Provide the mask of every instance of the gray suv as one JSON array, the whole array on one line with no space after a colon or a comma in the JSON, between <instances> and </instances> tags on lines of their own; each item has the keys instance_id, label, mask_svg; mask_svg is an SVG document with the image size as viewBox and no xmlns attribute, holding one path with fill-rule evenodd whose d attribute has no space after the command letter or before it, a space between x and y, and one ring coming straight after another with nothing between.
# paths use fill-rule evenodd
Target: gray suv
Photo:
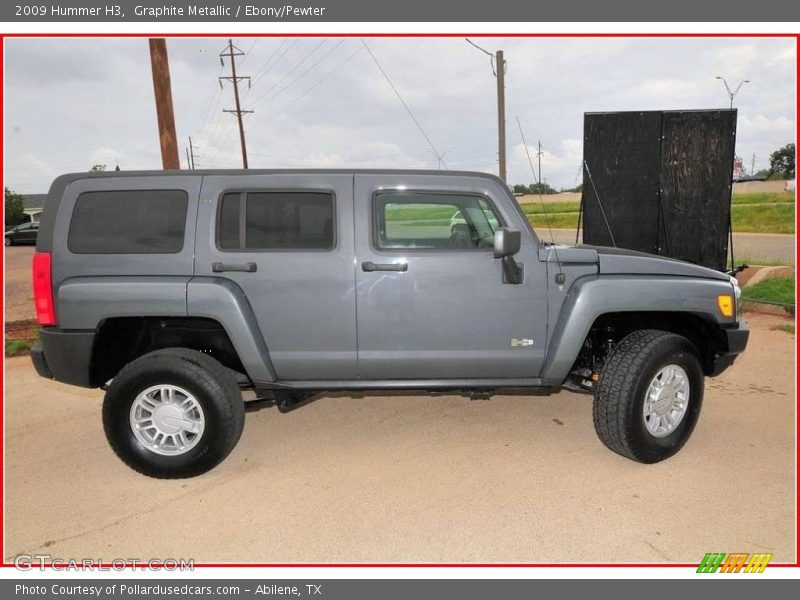
<instances>
[{"instance_id":1,"label":"gray suv","mask_svg":"<svg viewBox=\"0 0 800 600\"><path fill-rule=\"evenodd\" d=\"M539 240L506 185L493 175L466 172L315 170L293 171L241 171L140 172L63 175L53 182L42 218L33 265L36 311L43 331L31 357L39 374L68 384L104 388L103 424L112 449L133 469L158 478L190 477L208 471L227 456L239 439L244 421L243 390L255 390L256 403L290 411L323 392L377 390L450 391L480 398L511 389L549 395L563 388L594 395L594 424L600 440L614 452L638 462L653 463L670 457L686 443L700 415L705 377L719 375L747 345L748 328L738 315L740 289L730 275L687 263L619 249L555 246Z\"/></svg>"}]
</instances>

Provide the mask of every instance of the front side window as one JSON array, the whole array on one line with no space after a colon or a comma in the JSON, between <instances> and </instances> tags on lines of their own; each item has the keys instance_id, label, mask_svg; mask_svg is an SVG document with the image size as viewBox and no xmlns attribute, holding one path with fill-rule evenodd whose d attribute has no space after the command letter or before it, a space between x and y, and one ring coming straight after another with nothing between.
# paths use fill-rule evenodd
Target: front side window
<instances>
[{"instance_id":1,"label":"front side window","mask_svg":"<svg viewBox=\"0 0 800 600\"><path fill-rule=\"evenodd\" d=\"M220 250L328 250L334 246L334 196L328 192L280 191L249 191L227 193L222 196L218 220L218 237Z\"/></svg>"},{"instance_id":2,"label":"front side window","mask_svg":"<svg viewBox=\"0 0 800 600\"><path fill-rule=\"evenodd\" d=\"M381 249L428 249L461 250L492 248L494 231L500 226L500 219L488 201L480 196L464 194L411 192L379 192L374 199L376 223L376 246Z\"/></svg>"},{"instance_id":3,"label":"front side window","mask_svg":"<svg viewBox=\"0 0 800 600\"><path fill-rule=\"evenodd\" d=\"M189 194L182 190L145 190L123 191L102 191L84 192L77 198L73 212L68 238L68 247L71 252L81 254L128 254L179 253L183 247Z\"/></svg>"}]
</instances>

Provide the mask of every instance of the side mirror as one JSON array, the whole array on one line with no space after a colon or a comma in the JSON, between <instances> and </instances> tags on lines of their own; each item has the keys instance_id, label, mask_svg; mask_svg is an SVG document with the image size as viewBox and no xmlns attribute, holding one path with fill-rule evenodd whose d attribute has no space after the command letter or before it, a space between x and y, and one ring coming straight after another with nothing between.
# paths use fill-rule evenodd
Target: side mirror
<instances>
[{"instance_id":1,"label":"side mirror","mask_svg":"<svg viewBox=\"0 0 800 600\"><path fill-rule=\"evenodd\" d=\"M496 229L494 236L494 257L502 259L503 275L503 283L517 285L522 283L524 279L524 274L523 265L516 262L513 256L520 251L521 243L521 234L519 229L503 227Z\"/></svg>"},{"instance_id":2,"label":"side mirror","mask_svg":"<svg viewBox=\"0 0 800 600\"><path fill-rule=\"evenodd\" d=\"M512 228L500 227L494 232L494 258L501 258L513 256L519 252L521 243L521 235L520 230Z\"/></svg>"}]
</instances>

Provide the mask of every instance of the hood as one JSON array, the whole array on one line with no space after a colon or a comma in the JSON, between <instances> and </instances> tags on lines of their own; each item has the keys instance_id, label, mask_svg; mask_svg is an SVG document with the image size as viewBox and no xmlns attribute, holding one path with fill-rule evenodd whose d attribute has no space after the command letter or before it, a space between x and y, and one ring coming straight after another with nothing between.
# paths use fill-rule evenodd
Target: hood
<instances>
[{"instance_id":1,"label":"hood","mask_svg":"<svg viewBox=\"0 0 800 600\"><path fill-rule=\"evenodd\" d=\"M693 277L729 281L729 275L719 271L679 260L621 248L582 245L573 247L565 246L559 246L554 250L552 246L547 247L547 261L556 261L555 255L557 250L559 261L565 264L576 263L598 263L600 274L633 274L678 276Z\"/></svg>"}]
</instances>

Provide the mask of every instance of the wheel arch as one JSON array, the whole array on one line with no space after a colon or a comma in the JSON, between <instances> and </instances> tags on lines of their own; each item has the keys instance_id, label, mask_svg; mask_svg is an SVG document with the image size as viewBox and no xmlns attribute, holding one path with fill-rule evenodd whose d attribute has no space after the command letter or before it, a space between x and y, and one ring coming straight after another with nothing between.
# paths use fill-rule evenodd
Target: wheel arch
<instances>
[{"instance_id":1,"label":"wheel arch","mask_svg":"<svg viewBox=\"0 0 800 600\"><path fill-rule=\"evenodd\" d=\"M659 329L684 335L697 344L705 372L710 373L715 351L724 350L725 342L720 330L726 324L734 325L735 318L726 319L720 316L716 303L717 294L732 294L732 287L728 282L685 277L630 276L592 276L576 281L568 293L549 338L549 349L542 375L542 379L563 382L570 373L586 342L599 326L609 323L629 333L637 329ZM692 328L699 328L700 336Z\"/></svg>"}]
</instances>

